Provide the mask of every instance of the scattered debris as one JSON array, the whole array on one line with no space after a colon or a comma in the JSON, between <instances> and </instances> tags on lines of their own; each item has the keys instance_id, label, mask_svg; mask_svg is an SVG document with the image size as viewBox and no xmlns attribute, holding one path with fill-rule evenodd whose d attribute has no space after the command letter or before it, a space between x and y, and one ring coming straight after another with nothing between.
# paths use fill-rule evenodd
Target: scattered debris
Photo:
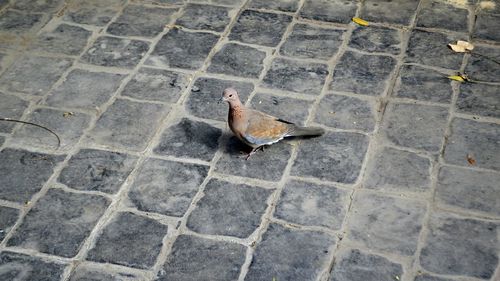
<instances>
[{"instance_id":1,"label":"scattered debris","mask_svg":"<svg viewBox=\"0 0 500 281\"><path fill-rule=\"evenodd\" d=\"M164 26L166 27L164 28L173 29L182 29L182 26L173 24L168 24Z\"/></svg>"},{"instance_id":2,"label":"scattered debris","mask_svg":"<svg viewBox=\"0 0 500 281\"><path fill-rule=\"evenodd\" d=\"M451 43L447 46L455 52L460 53L470 52L474 49L474 45L469 42L460 40L458 40L455 45Z\"/></svg>"},{"instance_id":3,"label":"scattered debris","mask_svg":"<svg viewBox=\"0 0 500 281\"><path fill-rule=\"evenodd\" d=\"M400 278L397 274L396 276L395 274L394 279L399 281L400 279Z\"/></svg>"},{"instance_id":4,"label":"scattered debris","mask_svg":"<svg viewBox=\"0 0 500 281\"><path fill-rule=\"evenodd\" d=\"M467 154L467 162L471 165L475 165L476 163L476 161L471 154Z\"/></svg>"},{"instance_id":5,"label":"scattered debris","mask_svg":"<svg viewBox=\"0 0 500 281\"><path fill-rule=\"evenodd\" d=\"M352 21L361 26L368 26L369 24L369 22L362 19L358 17L354 17L353 16Z\"/></svg>"},{"instance_id":6,"label":"scattered debris","mask_svg":"<svg viewBox=\"0 0 500 281\"><path fill-rule=\"evenodd\" d=\"M64 118L69 118L69 117L74 115L74 113L72 112L64 112L63 115Z\"/></svg>"}]
</instances>

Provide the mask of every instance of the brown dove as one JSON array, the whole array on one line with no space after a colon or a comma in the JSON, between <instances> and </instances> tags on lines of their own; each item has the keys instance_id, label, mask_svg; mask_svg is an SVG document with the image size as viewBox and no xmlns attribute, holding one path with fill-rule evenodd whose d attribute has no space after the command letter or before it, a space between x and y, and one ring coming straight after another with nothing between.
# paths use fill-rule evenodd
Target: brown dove
<instances>
[{"instance_id":1,"label":"brown dove","mask_svg":"<svg viewBox=\"0 0 500 281\"><path fill-rule=\"evenodd\" d=\"M228 88L223 91L221 101L227 101L229 105L228 120L228 125L237 138L252 148L251 152L246 156L246 160L259 149L277 142L287 137L314 136L319 136L323 134L324 130L318 127L303 127L256 110L245 107L241 102L235 89Z\"/></svg>"}]
</instances>

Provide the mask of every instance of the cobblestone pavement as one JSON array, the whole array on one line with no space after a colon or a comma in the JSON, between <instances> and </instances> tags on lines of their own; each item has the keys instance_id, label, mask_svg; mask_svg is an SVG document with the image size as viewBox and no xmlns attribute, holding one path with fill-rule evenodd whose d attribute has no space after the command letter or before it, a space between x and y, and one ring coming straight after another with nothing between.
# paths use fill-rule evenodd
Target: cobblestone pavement
<instances>
[{"instance_id":1,"label":"cobblestone pavement","mask_svg":"<svg viewBox=\"0 0 500 281\"><path fill-rule=\"evenodd\" d=\"M0 116L34 122L52 128L62 139L58 150L54 136L36 127L0 121L0 280L244 280L275 281L294 280L355 281L376 280L433 281L500 280L500 45L500 3L492 1L342 0L199 0L187 3L182 0L127 1L123 0L0 0ZM244 161L238 155L245 147L233 137L224 121L228 105L215 103L224 87L235 86L247 105L298 123L325 127L327 133L319 138L278 143ZM445 45L458 39L473 41L476 46L472 54L453 53ZM473 79L485 82L460 84L446 77L463 70ZM371 26L362 27L350 22L354 15L369 21Z\"/></svg>"}]
</instances>

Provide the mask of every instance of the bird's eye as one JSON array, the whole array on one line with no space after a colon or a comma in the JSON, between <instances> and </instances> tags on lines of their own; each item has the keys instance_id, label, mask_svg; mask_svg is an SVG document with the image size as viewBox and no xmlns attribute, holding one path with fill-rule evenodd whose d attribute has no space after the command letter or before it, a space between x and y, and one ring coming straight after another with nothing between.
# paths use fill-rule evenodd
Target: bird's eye
<instances>
[{"instance_id":1,"label":"bird's eye","mask_svg":"<svg viewBox=\"0 0 500 281\"><path fill-rule=\"evenodd\" d=\"M230 94L229 97L232 97L234 95Z\"/></svg>"}]
</instances>

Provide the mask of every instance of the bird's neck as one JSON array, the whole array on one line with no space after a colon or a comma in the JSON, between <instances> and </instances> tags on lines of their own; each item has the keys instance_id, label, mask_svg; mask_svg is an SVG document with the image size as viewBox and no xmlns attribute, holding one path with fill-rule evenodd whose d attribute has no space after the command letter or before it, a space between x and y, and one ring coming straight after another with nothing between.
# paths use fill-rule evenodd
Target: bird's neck
<instances>
[{"instance_id":1,"label":"bird's neck","mask_svg":"<svg viewBox=\"0 0 500 281\"><path fill-rule=\"evenodd\" d=\"M229 103L229 119L233 119L231 120L237 119L241 119L243 115L244 106L239 100L237 101L236 101Z\"/></svg>"}]
</instances>

